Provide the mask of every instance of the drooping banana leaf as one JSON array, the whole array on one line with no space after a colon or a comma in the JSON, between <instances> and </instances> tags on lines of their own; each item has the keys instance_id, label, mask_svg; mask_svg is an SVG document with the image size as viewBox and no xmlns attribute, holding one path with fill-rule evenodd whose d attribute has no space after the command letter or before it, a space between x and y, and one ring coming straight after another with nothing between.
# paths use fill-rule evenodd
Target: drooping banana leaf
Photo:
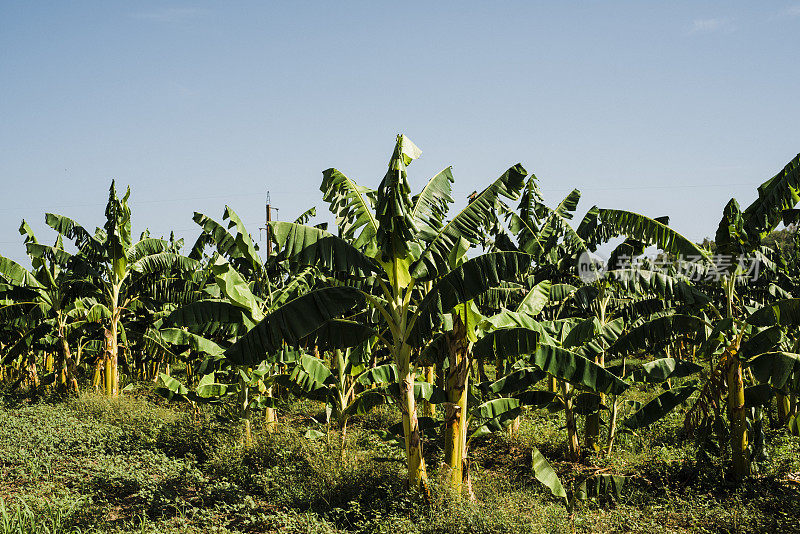
<instances>
[{"instance_id":1,"label":"drooping banana leaf","mask_svg":"<svg viewBox=\"0 0 800 534\"><path fill-rule=\"evenodd\" d=\"M134 263L143 258L150 255L159 254L167 251L169 247L169 242L161 239L151 238L145 238L134 244L127 252L127 259L129 263Z\"/></svg>"},{"instance_id":2,"label":"drooping banana leaf","mask_svg":"<svg viewBox=\"0 0 800 534\"><path fill-rule=\"evenodd\" d=\"M768 383L777 389L783 389L793 376L797 378L800 373L800 355L787 352L769 352L758 355L748 362L748 366L757 380L762 383Z\"/></svg>"},{"instance_id":3,"label":"drooping banana leaf","mask_svg":"<svg viewBox=\"0 0 800 534\"><path fill-rule=\"evenodd\" d=\"M520 303L515 311L521 313L526 313L532 316L538 315L550 301L550 294L552 285L550 280L543 280L537 284L528 292Z\"/></svg>"},{"instance_id":4,"label":"drooping banana leaf","mask_svg":"<svg viewBox=\"0 0 800 534\"><path fill-rule=\"evenodd\" d=\"M710 262L708 252L661 222L633 212L621 210L607 209L599 209L596 216L598 220L594 224L584 219L577 233L587 242L591 249L616 236L623 235L637 240L649 245L653 245L664 251L690 258L695 258L701 261Z\"/></svg>"},{"instance_id":5,"label":"drooping banana leaf","mask_svg":"<svg viewBox=\"0 0 800 534\"><path fill-rule=\"evenodd\" d=\"M554 392L539 390L529 390L514 395L520 402L521 405L528 406L532 406L538 408L546 407L557 401L558 394Z\"/></svg>"},{"instance_id":6,"label":"drooping banana leaf","mask_svg":"<svg viewBox=\"0 0 800 534\"><path fill-rule=\"evenodd\" d=\"M572 327L561 343L563 347L569 349L579 347L589 341L593 340L602 328L602 326L596 317L591 317L579 322Z\"/></svg>"},{"instance_id":7,"label":"drooping banana leaf","mask_svg":"<svg viewBox=\"0 0 800 534\"><path fill-rule=\"evenodd\" d=\"M635 430L649 425L657 421L665 416L675 408L687 400L697 388L693 385L690 385L668 390L646 404L624 421L624 425L630 429Z\"/></svg>"},{"instance_id":8,"label":"drooping banana leaf","mask_svg":"<svg viewBox=\"0 0 800 534\"><path fill-rule=\"evenodd\" d=\"M638 381L645 381L651 383L660 383L673 378L681 378L702 371L703 367L697 364L683 360L668 357L655 360L644 364L640 369L636 369L633 373L634 379Z\"/></svg>"},{"instance_id":9,"label":"drooping banana leaf","mask_svg":"<svg viewBox=\"0 0 800 534\"><path fill-rule=\"evenodd\" d=\"M518 410L520 403L518 399L511 397L501 397L483 403L473 408L470 413L470 420L478 422L480 424L490 420L495 419L513 410Z\"/></svg>"},{"instance_id":10,"label":"drooping banana leaf","mask_svg":"<svg viewBox=\"0 0 800 534\"><path fill-rule=\"evenodd\" d=\"M73 241L80 251L84 251L93 256L103 255L103 244L99 241L75 221L65 216L49 213L45 213L45 223L60 234Z\"/></svg>"},{"instance_id":11,"label":"drooping banana leaf","mask_svg":"<svg viewBox=\"0 0 800 534\"><path fill-rule=\"evenodd\" d=\"M763 330L751 336L741 343L739 353L739 357L745 360L756 356L756 355L774 350L785 338L782 329L780 325L774 325Z\"/></svg>"},{"instance_id":12,"label":"drooping banana leaf","mask_svg":"<svg viewBox=\"0 0 800 534\"><path fill-rule=\"evenodd\" d=\"M199 269L200 265L199 261L175 253L167 252L163 252L156 254L148 255L139 259L134 263L130 264L130 269L139 273L146 274L154 274L175 269L185 272L193 272Z\"/></svg>"},{"instance_id":13,"label":"drooping banana leaf","mask_svg":"<svg viewBox=\"0 0 800 534\"><path fill-rule=\"evenodd\" d=\"M159 378L162 385L155 388L156 393L170 401L187 401L187 395L189 392L185 386L177 380L164 373L160 373Z\"/></svg>"},{"instance_id":14,"label":"drooping banana leaf","mask_svg":"<svg viewBox=\"0 0 800 534\"><path fill-rule=\"evenodd\" d=\"M36 278L36 277L16 262L0 255L0 275L10 283L21 287L33 289L44 289L44 286Z\"/></svg>"},{"instance_id":15,"label":"drooping banana leaf","mask_svg":"<svg viewBox=\"0 0 800 534\"><path fill-rule=\"evenodd\" d=\"M335 377L324 363L318 358L308 355L303 355L299 361L299 366L303 372L307 373L313 380L321 385L332 385L335 381Z\"/></svg>"},{"instance_id":16,"label":"drooping banana leaf","mask_svg":"<svg viewBox=\"0 0 800 534\"><path fill-rule=\"evenodd\" d=\"M784 169L758 187L758 198L745 210L743 214L749 228L753 231L764 235L774 229L780 221L783 210L793 208L800 200L800 154L786 165Z\"/></svg>"},{"instance_id":17,"label":"drooping banana leaf","mask_svg":"<svg viewBox=\"0 0 800 534\"><path fill-rule=\"evenodd\" d=\"M181 307L172 312L165 320L166 323L186 327L196 333L206 336L221 333L238 332L244 329L248 329L254 325L243 310L228 302L215 300L202 300Z\"/></svg>"},{"instance_id":18,"label":"drooping banana leaf","mask_svg":"<svg viewBox=\"0 0 800 534\"><path fill-rule=\"evenodd\" d=\"M746 320L747 323L756 326L770 326L774 325L787 326L795 326L800 325L800 299L793 298L779 301L761 308L750 315Z\"/></svg>"},{"instance_id":19,"label":"drooping banana leaf","mask_svg":"<svg viewBox=\"0 0 800 534\"><path fill-rule=\"evenodd\" d=\"M185 345L191 347L193 350L214 356L219 356L224 352L224 348L210 340L187 331L175 328L164 328L159 331L163 339L168 342L177 345Z\"/></svg>"},{"instance_id":20,"label":"drooping banana leaf","mask_svg":"<svg viewBox=\"0 0 800 534\"><path fill-rule=\"evenodd\" d=\"M374 259L364 254L345 240L318 228L283 222L270 222L272 235L289 260L302 265L309 265L335 273L346 273L358 276L366 276L372 273L380 273L384 270Z\"/></svg>"},{"instance_id":21,"label":"drooping banana leaf","mask_svg":"<svg viewBox=\"0 0 800 534\"><path fill-rule=\"evenodd\" d=\"M65 266L69 265L71 260L75 261L73 255L58 247L44 245L38 243L30 242L25 244L27 253L31 258L34 267L42 265L42 260L46 259L55 263L61 266Z\"/></svg>"},{"instance_id":22,"label":"drooping banana leaf","mask_svg":"<svg viewBox=\"0 0 800 534\"><path fill-rule=\"evenodd\" d=\"M744 392L745 400L745 407L749 408L768 405L775 395L775 390L768 382L763 384L758 384L745 388Z\"/></svg>"},{"instance_id":23,"label":"drooping banana leaf","mask_svg":"<svg viewBox=\"0 0 800 534\"><path fill-rule=\"evenodd\" d=\"M550 464L537 448L533 447L531 452L532 470L536 478L549 489L552 495L562 498L567 502L567 494L556 472Z\"/></svg>"},{"instance_id":24,"label":"drooping banana leaf","mask_svg":"<svg viewBox=\"0 0 800 534\"><path fill-rule=\"evenodd\" d=\"M489 317L485 318L479 327L482 331L488 332L495 329L508 328L523 328L538 331L541 343L553 344L550 333L544 325L544 322L540 322L534 319L528 314L513 312L508 310L504 310L499 313Z\"/></svg>"},{"instance_id":25,"label":"drooping banana leaf","mask_svg":"<svg viewBox=\"0 0 800 534\"><path fill-rule=\"evenodd\" d=\"M224 258L218 257L216 262L212 266L212 271L218 286L226 298L234 305L245 311L254 321L258 322L263 318L263 314L261 310L261 300L253 294L248 283L244 279Z\"/></svg>"},{"instance_id":26,"label":"drooping banana leaf","mask_svg":"<svg viewBox=\"0 0 800 534\"><path fill-rule=\"evenodd\" d=\"M357 395L353 401L346 407L343 414L343 418L348 418L351 416L359 416L367 414L372 409L383 404L392 402L392 400L386 392L381 389L369 389Z\"/></svg>"},{"instance_id":27,"label":"drooping banana leaf","mask_svg":"<svg viewBox=\"0 0 800 534\"><path fill-rule=\"evenodd\" d=\"M317 345L320 350L325 350L344 349L358 346L366 340L372 338L377 333L368 325L355 321L340 319L331 319L322 325L309 336L302 341L302 344L306 346Z\"/></svg>"},{"instance_id":28,"label":"drooping banana leaf","mask_svg":"<svg viewBox=\"0 0 800 534\"><path fill-rule=\"evenodd\" d=\"M498 412L494 417L482 421L476 429L469 434L467 442L468 446L472 439L483 436L502 431L508 427L521 413L521 407L516 403L504 403L502 407L507 408ZM500 401L509 399L495 399ZM517 399L510 399L515 401Z\"/></svg>"},{"instance_id":29,"label":"drooping banana leaf","mask_svg":"<svg viewBox=\"0 0 800 534\"><path fill-rule=\"evenodd\" d=\"M482 391L484 395L509 395L526 389L534 385L546 376L546 373L537 368L523 368L514 371L503 377L492 382L486 382L478 384L478 388Z\"/></svg>"},{"instance_id":30,"label":"drooping banana leaf","mask_svg":"<svg viewBox=\"0 0 800 534\"><path fill-rule=\"evenodd\" d=\"M605 272L606 278L615 282L620 288L633 294L643 294L654 293L663 299L680 302L687 305L702 306L710 301L709 297L686 280L671 275L661 271L654 271L642 269L619 269Z\"/></svg>"},{"instance_id":31,"label":"drooping banana leaf","mask_svg":"<svg viewBox=\"0 0 800 534\"><path fill-rule=\"evenodd\" d=\"M530 362L549 374L573 384L599 393L620 394L626 390L629 385L599 365L571 351L553 345L540 344L535 353L530 356Z\"/></svg>"},{"instance_id":32,"label":"drooping banana leaf","mask_svg":"<svg viewBox=\"0 0 800 534\"><path fill-rule=\"evenodd\" d=\"M536 349L539 342L540 336L537 331L523 328L510 328L508 329L500 329L489 332L475 342L472 348L472 353L476 358L487 359L494 359L500 356L510 358L533 353Z\"/></svg>"},{"instance_id":33,"label":"drooping banana leaf","mask_svg":"<svg viewBox=\"0 0 800 534\"><path fill-rule=\"evenodd\" d=\"M397 382L398 378L398 374L396 366L393 364L383 364L370 369L359 375L356 381L365 386L369 386L377 384L388 384Z\"/></svg>"},{"instance_id":34,"label":"drooping banana leaf","mask_svg":"<svg viewBox=\"0 0 800 534\"><path fill-rule=\"evenodd\" d=\"M356 306L365 304L365 297L359 290L345 286L319 289L303 295L287 303L273 311L225 351L226 358L236 365L252 365L257 364L266 358L268 354L278 351L284 344L295 345L333 318L339 317Z\"/></svg>"},{"instance_id":35,"label":"drooping banana leaf","mask_svg":"<svg viewBox=\"0 0 800 534\"><path fill-rule=\"evenodd\" d=\"M662 346L679 337L689 337L699 342L705 339L706 333L706 322L699 318L689 315L676 314L656 318L632 329L627 333L621 336L607 351L611 354L633 353L640 351L654 352Z\"/></svg>"}]
</instances>

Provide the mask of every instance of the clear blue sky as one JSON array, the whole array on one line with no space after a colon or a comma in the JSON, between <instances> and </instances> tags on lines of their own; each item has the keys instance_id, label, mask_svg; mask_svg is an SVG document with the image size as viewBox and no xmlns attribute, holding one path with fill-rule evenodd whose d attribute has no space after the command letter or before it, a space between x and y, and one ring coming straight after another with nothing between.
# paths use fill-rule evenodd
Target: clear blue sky
<instances>
[{"instance_id":1,"label":"clear blue sky","mask_svg":"<svg viewBox=\"0 0 800 534\"><path fill-rule=\"evenodd\" d=\"M376 187L385 170L396 132L406 133L424 152L410 170L413 189L449 163L455 167L457 205L517 161L537 175L551 205L575 186L583 191L579 216L593 204L671 217L673 226L694 240L713 235L725 202L734 195L744 206L754 199L755 187L800 152L800 2L218 2L32 2L3 0L0 4L0 172L3 200L0 210L0 253L19 261L26 256L17 229L23 217L48 241L54 236L44 224L44 211L66 214L90 228L101 225L109 181L131 186L134 229L167 236L172 228L191 243L198 233L190 216L197 210L219 219L227 202L238 212L254 234L263 223L266 190L284 218L292 218L310 205L327 214L318 189L322 170L334 165L361 184Z\"/></svg>"}]
</instances>

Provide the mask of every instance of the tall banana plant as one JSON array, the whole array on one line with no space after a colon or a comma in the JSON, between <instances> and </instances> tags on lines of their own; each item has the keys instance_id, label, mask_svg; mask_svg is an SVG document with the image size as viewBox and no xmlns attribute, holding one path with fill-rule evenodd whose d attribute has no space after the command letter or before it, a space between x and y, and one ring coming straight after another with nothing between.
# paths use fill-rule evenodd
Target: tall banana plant
<instances>
[{"instance_id":1,"label":"tall banana plant","mask_svg":"<svg viewBox=\"0 0 800 534\"><path fill-rule=\"evenodd\" d=\"M240 408L244 421L245 441L250 442L250 414L253 406L265 409L267 430L273 430L277 421L274 409L273 391L277 366L286 362L282 355L293 354L293 360L302 355L296 352L287 353L279 342L267 349L246 355L247 365L241 364L242 355L226 359L226 352L236 340L250 332L255 325L287 303L298 305L297 298L302 299L315 283L316 274L312 267L290 272L286 275L275 275L269 272L268 265L275 267L277 260L274 254L263 263L258 255L257 248L235 211L226 206L223 217L228 222L227 227L200 213L195 213L194 219L203 229L190 254L194 258L202 258L207 245L213 246L214 251L209 260L210 284L203 288L205 298L186 304L173 311L165 320L168 325L178 327L178 331L167 328L165 342L185 345L187 332L193 342L211 348L198 370L220 369L225 362L232 364L214 380L222 380L225 374L237 383L226 385L225 392L238 391ZM308 297L312 302L315 295L324 302L336 303L336 294L315 293ZM303 333L304 337L318 328L330 317L325 316L322 321ZM346 299L340 303L345 306L342 311L347 310Z\"/></svg>"},{"instance_id":2,"label":"tall banana plant","mask_svg":"<svg viewBox=\"0 0 800 534\"><path fill-rule=\"evenodd\" d=\"M800 181L800 154L776 175L759 186L757 199L742 212L734 198L726 205L715 239L717 253L726 260L720 270L724 299L724 317L714 330L729 331L727 346L721 358L727 375L728 416L731 428L732 474L737 481L751 473L751 456L748 452L750 446L745 405L744 367L756 361L780 366L784 359L783 352L778 352L771 356L757 355L762 349L775 349L779 326L791 325L791 318L775 319L774 324L759 324L759 319L754 320L737 294L737 280L745 279L752 274L745 271L752 260L764 262L761 246L762 240L778 226L786 212L790 212L800 199L797 192ZM761 315L769 316L773 309L782 309L779 304L777 308L767 307ZM758 326L767 326L766 330L760 330Z\"/></svg>"},{"instance_id":3,"label":"tall banana plant","mask_svg":"<svg viewBox=\"0 0 800 534\"><path fill-rule=\"evenodd\" d=\"M103 359L104 389L107 396L117 396L120 390L118 365L120 340L127 340L124 324L124 319L130 308L140 298L136 290L149 281L152 285L164 273L177 271L191 273L198 269L199 262L170 250L170 243L166 240L146 237L134 242L131 233L131 213L128 204L130 187L121 199L112 180L105 212L106 220L104 226L91 233L72 219L47 212L45 220L47 224L61 235L73 241L79 250L74 256L72 267L76 273L85 278L85 291L91 291L105 311L108 318L105 322Z\"/></svg>"},{"instance_id":4,"label":"tall banana plant","mask_svg":"<svg viewBox=\"0 0 800 534\"><path fill-rule=\"evenodd\" d=\"M652 219L629 211L591 208L574 230L570 223L580 199L580 191L572 190L554 209L546 206L536 181L533 175L527 183L516 211L501 205L501 213L517 244L499 235L495 240L495 246L513 250L519 249L534 254L536 261L528 276L541 286L546 283L559 293L553 304L540 306L535 310L538 314L547 308L550 319L569 318L584 320L582 331L591 332L592 343L582 349L583 354L601 367L605 366L604 350L635 316L646 310L645 304L655 299L663 299L662 311L677 300L689 305L708 302L686 280L645 268L623 269L625 257L631 259L643 253L647 245L653 245L669 253L695 256L703 261L707 261L707 252L669 227L667 218ZM597 247L619 235L625 236L626 240L613 251L607 265L602 268L606 276L583 272ZM586 422L586 447L599 451L600 411L589 411ZM607 452L611 449L616 421L616 400L613 404ZM524 300L547 303L547 292L529 292ZM570 457L578 458L578 445L574 433L569 433ZM566 410L569 429L575 426L570 424L571 408L568 403ZM597 406L604 407L605 401L601 393Z\"/></svg>"},{"instance_id":5,"label":"tall banana plant","mask_svg":"<svg viewBox=\"0 0 800 534\"><path fill-rule=\"evenodd\" d=\"M798 317L793 313L794 299L783 300L763 306L757 310L749 306L744 293L749 285L747 268L756 260L769 269L761 245L762 239L777 226L786 210L790 210L798 202L797 188L800 183L800 155L779 173L758 188L759 197L743 212L734 198L726 206L715 237L716 257L715 265L700 271L712 276L702 287L715 300L706 307L709 314L653 318L621 337L611 350L618 352L637 350L652 350L655 346L667 344L681 334L699 347L698 355L707 359L711 366L698 396L687 414L685 424L687 429L710 428L721 408L722 400L727 397L727 414L730 427L729 439L732 456L731 475L737 481L751 474L751 462L758 452L748 430L748 407L755 404L745 385L749 367L755 380L769 385L780 394L796 391L796 368L798 345L788 342L787 329L796 327ZM760 426L760 409L752 413L752 429Z\"/></svg>"},{"instance_id":6,"label":"tall banana plant","mask_svg":"<svg viewBox=\"0 0 800 534\"><path fill-rule=\"evenodd\" d=\"M78 393L76 362L70 349L69 333L86 322L74 320L76 293L72 285L74 279L67 265L73 256L65 251L60 235L52 247L39 244L28 224L23 220L19 231L24 235L33 270L29 271L11 259L0 256L0 276L8 286L4 290L5 296L4 315L8 318L16 317L27 318L28 328L4 355L4 360L31 351L33 343L43 344L45 352L58 354L52 366L57 385L60 390Z\"/></svg>"},{"instance_id":7,"label":"tall banana plant","mask_svg":"<svg viewBox=\"0 0 800 534\"><path fill-rule=\"evenodd\" d=\"M478 195L468 206L447 222L445 218L451 198L452 173L448 168L434 176L417 196L411 197L406 171L407 166L420 155L420 150L405 136L399 134L385 175L376 191L358 185L335 168L324 171L321 189L337 219L338 235L301 224L281 222L271 223L272 234L283 256L296 264L311 265L329 274L332 286L360 296L370 313L365 317L380 342L390 353L398 373L400 408L402 414L409 481L413 487L428 488L415 395L414 349L423 347L442 324L444 313L528 268L530 256L519 253L495 253L473 258L454 270L449 269L448 257L454 249L463 249L479 242L483 225L501 197L516 198L527 172L519 165L513 166ZM246 359L245 346L258 350L270 344L248 334L230 349L231 354L241 354ZM274 318L266 317L253 331L274 329Z\"/></svg>"}]
</instances>

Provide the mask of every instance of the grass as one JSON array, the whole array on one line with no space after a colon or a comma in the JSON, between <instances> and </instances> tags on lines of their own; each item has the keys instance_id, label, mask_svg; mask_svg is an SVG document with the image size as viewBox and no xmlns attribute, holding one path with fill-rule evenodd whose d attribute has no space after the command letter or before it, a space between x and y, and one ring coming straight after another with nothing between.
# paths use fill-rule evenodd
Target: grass
<instances>
[{"instance_id":1,"label":"grass","mask_svg":"<svg viewBox=\"0 0 800 534\"><path fill-rule=\"evenodd\" d=\"M588 457L581 469L565 461L563 415L541 411L526 412L515 435L497 434L473 442L471 473L476 502L453 498L437 484L437 468L442 456L436 442L425 442L432 487L432 503L426 504L404 485L403 451L379 439L374 432L399 420L396 410L384 406L352 422L348 431L346 459L339 461L337 432L312 442L303 435L313 425L306 414L319 412L320 406L307 400L288 403L280 411L281 423L274 434L266 433L260 420L254 420L255 440L251 447L242 447L239 427L224 407L208 408L197 413L180 406L166 405L141 387L135 395L115 400L89 395L62 402L6 405L0 411L0 532L228 533L237 532L339 533L350 532L406 534L419 533L638 532L800 532L800 489L788 476L800 472L799 440L778 431L767 431L769 457L758 474L737 487L724 481L721 462L697 463L693 442L681 438L679 413L640 433L620 435L612 458ZM629 476L620 498L580 502L572 514L531 475L530 448L541 449L567 484L591 467ZM631 398L646 402L656 391L633 391ZM624 404L622 417L632 409Z\"/></svg>"}]
</instances>

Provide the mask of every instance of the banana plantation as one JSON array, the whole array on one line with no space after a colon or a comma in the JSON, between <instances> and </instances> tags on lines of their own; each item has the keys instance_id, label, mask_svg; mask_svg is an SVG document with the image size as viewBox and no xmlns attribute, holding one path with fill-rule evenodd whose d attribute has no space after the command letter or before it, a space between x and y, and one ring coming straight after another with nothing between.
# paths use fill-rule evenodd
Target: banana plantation
<instances>
[{"instance_id":1,"label":"banana plantation","mask_svg":"<svg viewBox=\"0 0 800 534\"><path fill-rule=\"evenodd\" d=\"M537 177L519 163L497 171L460 211L453 210L455 176L448 166L413 192L407 176L421 152L406 136L398 135L383 178L358 183L334 167L322 172L320 201L336 223L317 222L317 206L286 221L269 221L265 248L229 205L216 214L194 213L197 241L132 232L131 192L111 183L104 221L80 221L46 212L47 235L36 235L24 219L19 227L30 265L0 257L0 386L5 398L0 435L0 521L5 532L440 532L709 531L800 530L800 239L794 223L800 218L800 155L778 171L766 169L754 203L742 208L735 199L720 207L720 223L700 245L671 228L668 215L579 206L581 191L546 200Z\"/></svg>"}]
</instances>

